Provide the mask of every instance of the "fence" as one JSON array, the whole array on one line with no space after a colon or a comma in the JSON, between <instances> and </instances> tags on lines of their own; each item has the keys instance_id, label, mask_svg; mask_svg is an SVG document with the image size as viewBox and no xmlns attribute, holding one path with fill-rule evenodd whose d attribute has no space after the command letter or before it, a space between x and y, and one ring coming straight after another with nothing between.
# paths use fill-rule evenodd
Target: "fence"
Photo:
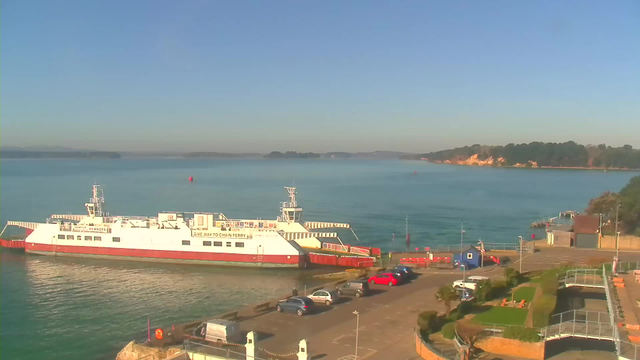
<instances>
[{"instance_id":1,"label":"fence","mask_svg":"<svg viewBox=\"0 0 640 360\"><path fill-rule=\"evenodd\" d=\"M243 360L248 359L243 346L224 346L218 347L186 340L183 345L183 349L188 352L191 359L198 360L214 360L211 358L207 359L207 355L226 359ZM256 360L268 360L265 358L253 357Z\"/></svg>"}]
</instances>

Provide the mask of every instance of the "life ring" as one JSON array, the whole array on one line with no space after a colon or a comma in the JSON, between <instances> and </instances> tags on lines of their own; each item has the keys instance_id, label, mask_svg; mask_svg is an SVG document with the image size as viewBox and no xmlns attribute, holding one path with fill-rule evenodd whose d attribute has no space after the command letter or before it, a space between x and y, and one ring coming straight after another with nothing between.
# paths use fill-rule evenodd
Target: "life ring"
<instances>
[{"instance_id":1,"label":"life ring","mask_svg":"<svg viewBox=\"0 0 640 360\"><path fill-rule=\"evenodd\" d=\"M162 340L163 336L163 330L159 328L155 330L155 335L156 339L161 340Z\"/></svg>"}]
</instances>

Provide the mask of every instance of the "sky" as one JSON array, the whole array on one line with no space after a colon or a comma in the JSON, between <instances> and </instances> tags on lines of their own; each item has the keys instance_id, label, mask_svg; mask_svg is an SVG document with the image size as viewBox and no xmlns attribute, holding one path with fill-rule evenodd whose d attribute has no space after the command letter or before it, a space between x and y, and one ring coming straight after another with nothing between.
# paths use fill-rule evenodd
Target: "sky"
<instances>
[{"instance_id":1,"label":"sky","mask_svg":"<svg viewBox=\"0 0 640 360\"><path fill-rule=\"evenodd\" d=\"M125 151L216 151L231 152L308 151L362 151L385 150L424 152L474 144L500 144L536 141L574 141L585 144L640 145L640 2L635 0L517 1L237 1L87 0L71 1L1 0L0 5L0 142L2 146L63 146L72 148Z\"/></svg>"}]
</instances>

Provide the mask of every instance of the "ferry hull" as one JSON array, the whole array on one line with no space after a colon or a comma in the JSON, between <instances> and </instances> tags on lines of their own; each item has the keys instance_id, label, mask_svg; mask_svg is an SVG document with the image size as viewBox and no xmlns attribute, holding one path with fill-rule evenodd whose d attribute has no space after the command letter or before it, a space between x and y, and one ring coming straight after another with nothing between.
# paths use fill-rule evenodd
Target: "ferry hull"
<instances>
[{"instance_id":1,"label":"ferry hull","mask_svg":"<svg viewBox=\"0 0 640 360\"><path fill-rule=\"evenodd\" d=\"M54 245L26 242L25 247L25 252L34 254L54 256L81 257L137 261L173 263L184 263L226 266L255 267L304 268L306 263L304 255L264 255L260 257L256 255L216 253L187 251L153 250L98 247L80 246Z\"/></svg>"}]
</instances>

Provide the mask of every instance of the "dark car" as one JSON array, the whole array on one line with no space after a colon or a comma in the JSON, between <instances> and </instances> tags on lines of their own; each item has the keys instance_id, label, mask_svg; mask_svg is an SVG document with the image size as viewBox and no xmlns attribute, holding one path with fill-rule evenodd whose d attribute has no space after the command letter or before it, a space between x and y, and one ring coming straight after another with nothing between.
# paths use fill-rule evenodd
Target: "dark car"
<instances>
[{"instance_id":1,"label":"dark car","mask_svg":"<svg viewBox=\"0 0 640 360\"><path fill-rule=\"evenodd\" d=\"M275 309L279 312L293 312L301 316L307 314L311 312L315 309L315 305L313 301L307 297L291 297L287 299L279 301Z\"/></svg>"},{"instance_id":2,"label":"dark car","mask_svg":"<svg viewBox=\"0 0 640 360\"><path fill-rule=\"evenodd\" d=\"M365 296L369 293L369 285L366 281L360 280L355 281L350 281L343 284L337 287L338 293L340 295L349 295L358 297Z\"/></svg>"},{"instance_id":3,"label":"dark car","mask_svg":"<svg viewBox=\"0 0 640 360\"><path fill-rule=\"evenodd\" d=\"M411 278L415 276L415 274L410 266L395 266L395 267L391 269L394 270L397 272L402 272L406 274L407 278Z\"/></svg>"},{"instance_id":4,"label":"dark car","mask_svg":"<svg viewBox=\"0 0 640 360\"><path fill-rule=\"evenodd\" d=\"M381 270L376 275L376 276L381 274L388 273L394 274L399 278L400 282L405 282L409 277L407 273L394 267L393 267L385 269Z\"/></svg>"}]
</instances>

